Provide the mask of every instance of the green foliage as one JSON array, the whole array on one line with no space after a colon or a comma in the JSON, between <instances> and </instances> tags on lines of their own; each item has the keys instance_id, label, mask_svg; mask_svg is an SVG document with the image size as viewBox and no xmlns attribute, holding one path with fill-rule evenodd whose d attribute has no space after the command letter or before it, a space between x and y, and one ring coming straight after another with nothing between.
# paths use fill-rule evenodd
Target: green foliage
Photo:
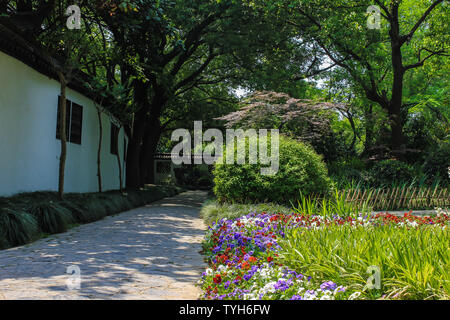
<instances>
[{"instance_id":1,"label":"green foliage","mask_svg":"<svg viewBox=\"0 0 450 320\"><path fill-rule=\"evenodd\" d=\"M61 233L66 232L70 224L74 222L74 218L72 214L69 210L62 206L57 203L49 202L42 202L44 203L39 203L29 208L28 212L34 216L41 230L46 233L51 234Z\"/></svg>"},{"instance_id":2,"label":"green foliage","mask_svg":"<svg viewBox=\"0 0 450 320\"><path fill-rule=\"evenodd\" d=\"M188 165L184 165L180 168L175 168L175 173L177 184L184 186L196 187L201 188L207 188L212 187L213 183L213 177L207 167L192 166Z\"/></svg>"},{"instance_id":3,"label":"green foliage","mask_svg":"<svg viewBox=\"0 0 450 320\"><path fill-rule=\"evenodd\" d=\"M318 199L318 198L301 196L296 205L294 205L293 211L300 214L322 216L329 218L335 216L346 217L351 216L355 216L361 213L371 212L372 210L369 205L370 193L366 201L357 205L357 204L346 201L345 195L336 191L332 197L326 197L322 199Z\"/></svg>"},{"instance_id":4,"label":"green foliage","mask_svg":"<svg viewBox=\"0 0 450 320\"><path fill-rule=\"evenodd\" d=\"M32 215L23 211L19 210L14 210L7 208L0 208L0 232L1 230L0 242L4 246L17 246L25 244L32 240L38 236L38 226L36 221Z\"/></svg>"},{"instance_id":5,"label":"green foliage","mask_svg":"<svg viewBox=\"0 0 450 320\"><path fill-rule=\"evenodd\" d=\"M252 204L239 204L219 203L214 200L208 200L203 206L200 214L203 219L207 225L211 225L212 223L224 218L231 219L235 219L247 215L252 212L282 213L288 213L293 211L287 207L280 205L272 203Z\"/></svg>"},{"instance_id":6,"label":"green foliage","mask_svg":"<svg viewBox=\"0 0 450 320\"><path fill-rule=\"evenodd\" d=\"M376 163L370 170L370 181L371 185L378 187L383 186L390 186L396 183L408 183L414 180L415 176L415 172L414 167L403 162L395 160L384 160Z\"/></svg>"},{"instance_id":7,"label":"green foliage","mask_svg":"<svg viewBox=\"0 0 450 320\"><path fill-rule=\"evenodd\" d=\"M96 221L96 219L93 219L90 213L86 208L80 200L80 204L72 200L64 200L60 202L59 201L59 205L68 210L71 212L75 222L83 224Z\"/></svg>"},{"instance_id":8,"label":"green foliage","mask_svg":"<svg viewBox=\"0 0 450 320\"><path fill-rule=\"evenodd\" d=\"M329 174L335 185L335 188L339 190L355 187L359 184L360 185L368 185L369 174L366 170L367 168L366 164L358 158L351 158L344 161L335 162L328 164Z\"/></svg>"},{"instance_id":9,"label":"green foliage","mask_svg":"<svg viewBox=\"0 0 450 320\"><path fill-rule=\"evenodd\" d=\"M215 194L220 202L244 203L271 202L286 204L298 198L299 192L302 192L304 195L329 193L330 187L330 180L327 175L327 169L321 157L315 153L312 148L302 143L281 136L279 147L279 172L275 175L261 175L261 164L254 165L250 164L238 165L216 164L215 168L213 172L215 185L214 190ZM224 151L224 160L228 156ZM248 159L248 147L246 151ZM235 146L235 154L237 149Z\"/></svg>"},{"instance_id":10,"label":"green foliage","mask_svg":"<svg viewBox=\"0 0 450 320\"><path fill-rule=\"evenodd\" d=\"M396 295L400 298L411 299L449 299L450 289L450 272L448 266L449 257L448 242L449 233L446 229L429 227L425 228L416 228L385 226L374 227L370 229L345 225L316 229L296 229L286 230L286 238L279 242L281 247L280 256L282 263L309 276L332 280L337 283L348 286L354 290L363 292L367 298L380 298L382 294L390 298ZM378 266L381 271L381 290L363 290L369 277L367 270L371 266Z\"/></svg>"},{"instance_id":11,"label":"green foliage","mask_svg":"<svg viewBox=\"0 0 450 320\"><path fill-rule=\"evenodd\" d=\"M424 172L432 177L437 178L446 183L450 183L450 177L448 171L450 164L450 142L439 145L435 150L431 151L425 161L424 166Z\"/></svg>"}]
</instances>

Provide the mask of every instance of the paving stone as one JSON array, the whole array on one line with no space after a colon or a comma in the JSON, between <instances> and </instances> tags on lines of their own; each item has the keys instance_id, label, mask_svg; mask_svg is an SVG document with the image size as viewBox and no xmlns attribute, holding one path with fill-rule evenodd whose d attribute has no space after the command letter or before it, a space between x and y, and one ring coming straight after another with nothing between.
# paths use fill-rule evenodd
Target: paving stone
<instances>
[{"instance_id":1,"label":"paving stone","mask_svg":"<svg viewBox=\"0 0 450 320\"><path fill-rule=\"evenodd\" d=\"M0 300L8 299L35 300L41 299L74 300L145 299L149 300L172 299L198 299L199 289L195 286L205 265L200 253L204 232L206 228L199 216L199 207L206 198L206 192L198 191L190 191L171 198L165 199L152 204L73 229L64 234L56 235L40 240L26 246L0 251ZM66 273L69 266L78 266L81 272L81 290L69 290L67 284L75 275Z\"/></svg>"}]
</instances>

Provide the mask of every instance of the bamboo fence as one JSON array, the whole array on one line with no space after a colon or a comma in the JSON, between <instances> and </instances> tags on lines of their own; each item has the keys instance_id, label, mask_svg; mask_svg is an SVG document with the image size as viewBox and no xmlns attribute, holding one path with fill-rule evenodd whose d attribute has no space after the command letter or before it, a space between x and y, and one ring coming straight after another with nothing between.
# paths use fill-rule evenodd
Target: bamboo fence
<instances>
[{"instance_id":1,"label":"bamboo fence","mask_svg":"<svg viewBox=\"0 0 450 320\"><path fill-rule=\"evenodd\" d=\"M375 210L404 210L402 209L418 210L433 209L437 207L446 208L450 205L450 196L447 188L431 187L412 187L406 188L397 187L393 188L382 188L369 190L367 189L354 189L342 190L339 195L343 197L347 201L359 205L367 204Z\"/></svg>"}]
</instances>

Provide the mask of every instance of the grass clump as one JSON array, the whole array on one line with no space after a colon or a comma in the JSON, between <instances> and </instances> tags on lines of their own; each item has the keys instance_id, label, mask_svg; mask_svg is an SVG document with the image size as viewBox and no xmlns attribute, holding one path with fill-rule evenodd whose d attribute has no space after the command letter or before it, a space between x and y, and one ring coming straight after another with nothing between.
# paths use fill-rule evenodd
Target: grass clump
<instances>
[{"instance_id":1,"label":"grass clump","mask_svg":"<svg viewBox=\"0 0 450 320\"><path fill-rule=\"evenodd\" d=\"M30 214L34 216L40 228L44 233L53 234L62 233L68 230L70 224L74 223L75 221L71 211L57 203L49 202L43 202L32 206L29 210Z\"/></svg>"},{"instance_id":2,"label":"grass clump","mask_svg":"<svg viewBox=\"0 0 450 320\"><path fill-rule=\"evenodd\" d=\"M310 276L331 280L363 293L366 298L373 299L381 298L408 299L450 299L450 272L449 263L450 259L448 245L449 231L436 225L422 228L396 227L389 225L370 227L344 225L346 226L329 226L325 228L295 229L286 230L286 237L279 242L281 249L279 253L282 263L292 268ZM366 287L369 276L368 269L373 266L378 268L381 272L381 288L371 290Z\"/></svg>"},{"instance_id":3,"label":"grass clump","mask_svg":"<svg viewBox=\"0 0 450 320\"><path fill-rule=\"evenodd\" d=\"M37 237L39 233L39 228L36 219L32 215L21 210L13 210L9 208L0 208L0 230L1 234L0 239L0 244L3 248L11 246L17 246L25 244L31 241Z\"/></svg>"},{"instance_id":4,"label":"grass clump","mask_svg":"<svg viewBox=\"0 0 450 320\"><path fill-rule=\"evenodd\" d=\"M297 205L293 205L293 211L300 214L322 216L327 217L338 216L343 217L354 216L360 213L367 213L373 211L369 204L371 191L366 200L357 204L347 201L344 195L339 193L338 191L335 191L334 195L330 197L320 199L318 198L300 195L300 200L297 201Z\"/></svg>"}]
</instances>

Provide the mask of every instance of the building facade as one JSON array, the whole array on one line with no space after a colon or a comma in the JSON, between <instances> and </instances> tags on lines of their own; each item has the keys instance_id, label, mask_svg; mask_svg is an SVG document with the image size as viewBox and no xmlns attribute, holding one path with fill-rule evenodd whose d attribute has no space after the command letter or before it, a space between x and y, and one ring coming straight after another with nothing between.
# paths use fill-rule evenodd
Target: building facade
<instances>
[{"instance_id":1,"label":"building facade","mask_svg":"<svg viewBox=\"0 0 450 320\"><path fill-rule=\"evenodd\" d=\"M56 191L58 187L60 144L58 129L58 102L60 85L58 81L34 67L27 61L13 56L9 50L4 51L0 45L0 196L8 196L19 193L41 191ZM67 162L65 172L65 192L98 192L97 159L99 136L99 121L96 107L93 100L70 84L67 90L68 108L67 126L68 136ZM123 129L119 131L114 126L114 118L103 112L101 120L103 128L103 138L101 154L101 168L104 191L120 188L118 154L122 163L123 177L125 176L125 154L127 139ZM118 151L114 142L116 138L119 143Z\"/></svg>"}]
</instances>

